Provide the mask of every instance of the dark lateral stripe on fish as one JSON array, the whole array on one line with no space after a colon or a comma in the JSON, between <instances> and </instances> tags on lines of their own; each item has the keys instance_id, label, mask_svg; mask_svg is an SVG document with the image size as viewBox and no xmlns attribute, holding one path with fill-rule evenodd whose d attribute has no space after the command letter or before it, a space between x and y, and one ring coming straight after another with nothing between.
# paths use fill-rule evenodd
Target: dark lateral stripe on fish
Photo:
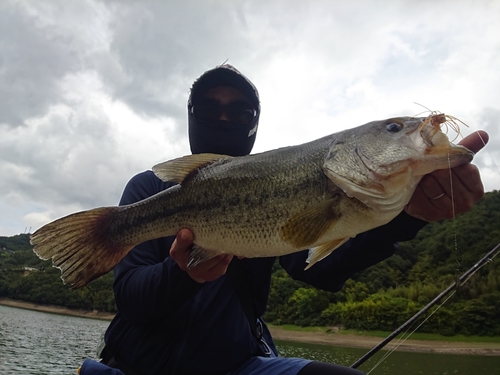
<instances>
[{"instance_id":1,"label":"dark lateral stripe on fish","mask_svg":"<svg viewBox=\"0 0 500 375\"><path fill-rule=\"evenodd\" d=\"M277 188L272 190L264 189L262 193L252 192L247 192L246 194L234 195L228 198L223 191L212 191L209 197L205 196L199 197L188 197L192 199L182 199L180 204L166 207L160 203L153 208L138 215L131 216L124 220L111 221L110 234L114 237L113 233L123 233L130 230L139 231L146 225L150 225L155 222L160 221L164 221L166 217L170 217L181 212L211 212L215 210L222 212L230 212L236 207L240 207L245 206L249 207L262 205L271 198L276 198L289 199L294 196L309 190L313 180L298 180L301 182L281 188ZM139 204L132 204L130 207L143 204L150 200L161 199L160 195L171 194L182 194L182 185L175 185L167 190L147 199ZM324 190L329 181L326 177L322 176L319 188ZM234 184L241 184L243 189L245 184L243 180ZM121 206L122 210L127 210L127 206Z\"/></svg>"}]
</instances>

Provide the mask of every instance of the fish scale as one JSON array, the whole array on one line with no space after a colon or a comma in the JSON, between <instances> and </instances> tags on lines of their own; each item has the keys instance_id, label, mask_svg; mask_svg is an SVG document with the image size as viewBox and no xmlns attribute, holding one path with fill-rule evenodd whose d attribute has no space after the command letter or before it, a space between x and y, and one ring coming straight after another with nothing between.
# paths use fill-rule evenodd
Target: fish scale
<instances>
[{"instance_id":1,"label":"fish scale","mask_svg":"<svg viewBox=\"0 0 500 375\"><path fill-rule=\"evenodd\" d=\"M447 118L442 115L432 115L426 118L404 117L372 122L300 145L282 148L258 154L240 157L210 154L190 155L159 164L152 169L160 179L178 184L144 200L127 206L98 208L73 214L43 226L32 235L31 241L38 256L44 259L52 258L53 265L61 269L63 281L74 288L80 287L113 268L133 247L147 240L174 235L183 228L189 228L194 234L194 249L191 254L190 267L219 254L232 254L244 257L278 256L312 248L308 269L328 255L343 243L358 234L387 223L401 212L424 174L472 161L473 153L461 146L453 145L438 127Z\"/></svg>"}]
</instances>

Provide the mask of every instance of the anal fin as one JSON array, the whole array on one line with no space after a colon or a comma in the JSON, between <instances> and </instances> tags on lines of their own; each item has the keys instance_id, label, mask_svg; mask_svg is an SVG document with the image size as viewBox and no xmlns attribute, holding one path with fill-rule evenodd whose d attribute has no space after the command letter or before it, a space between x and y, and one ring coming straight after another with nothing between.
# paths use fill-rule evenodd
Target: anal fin
<instances>
[{"instance_id":1,"label":"anal fin","mask_svg":"<svg viewBox=\"0 0 500 375\"><path fill-rule=\"evenodd\" d=\"M186 265L188 269L191 269L204 262L218 255L212 251L208 250L205 249L195 244L194 244L191 249L188 259L187 265Z\"/></svg>"}]
</instances>

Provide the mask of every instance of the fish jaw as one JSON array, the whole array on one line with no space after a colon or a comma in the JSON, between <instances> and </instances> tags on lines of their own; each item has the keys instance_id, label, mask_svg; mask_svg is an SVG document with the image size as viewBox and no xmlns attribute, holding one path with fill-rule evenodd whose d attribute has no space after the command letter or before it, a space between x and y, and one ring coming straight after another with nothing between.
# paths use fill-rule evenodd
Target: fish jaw
<instances>
[{"instance_id":1,"label":"fish jaw","mask_svg":"<svg viewBox=\"0 0 500 375\"><path fill-rule=\"evenodd\" d=\"M442 145L425 149L425 156L421 159L417 160L412 164L413 174L422 176L436 170L443 169L453 168L463 164L469 163L474 158L474 153L465 147L460 145L455 145L451 143L447 145Z\"/></svg>"}]
</instances>

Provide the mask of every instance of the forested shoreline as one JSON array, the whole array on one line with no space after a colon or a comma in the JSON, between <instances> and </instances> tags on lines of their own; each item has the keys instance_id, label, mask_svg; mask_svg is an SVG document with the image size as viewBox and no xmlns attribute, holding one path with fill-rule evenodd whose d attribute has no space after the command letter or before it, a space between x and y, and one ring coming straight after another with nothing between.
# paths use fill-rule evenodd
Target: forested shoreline
<instances>
[{"instance_id":1,"label":"forested shoreline","mask_svg":"<svg viewBox=\"0 0 500 375\"><path fill-rule=\"evenodd\" d=\"M349 329L390 331L396 328L424 306L453 282L500 242L500 192L494 191L488 193L471 211L454 219L427 225L414 240L400 244L397 254L357 275L338 293L325 292L293 280L276 263L272 281L272 285L268 308L265 318L275 324L338 326ZM52 267L50 262L39 260L33 252L28 233L10 237L0 237L0 296L40 304L58 305L73 309L93 310L112 313L116 311L112 288L113 277L111 272L76 291L64 286L60 278L60 271ZM456 334L500 336L500 320L497 315L500 310L500 268L497 258L478 271L448 302L429 318L418 331L452 336Z\"/></svg>"}]
</instances>

